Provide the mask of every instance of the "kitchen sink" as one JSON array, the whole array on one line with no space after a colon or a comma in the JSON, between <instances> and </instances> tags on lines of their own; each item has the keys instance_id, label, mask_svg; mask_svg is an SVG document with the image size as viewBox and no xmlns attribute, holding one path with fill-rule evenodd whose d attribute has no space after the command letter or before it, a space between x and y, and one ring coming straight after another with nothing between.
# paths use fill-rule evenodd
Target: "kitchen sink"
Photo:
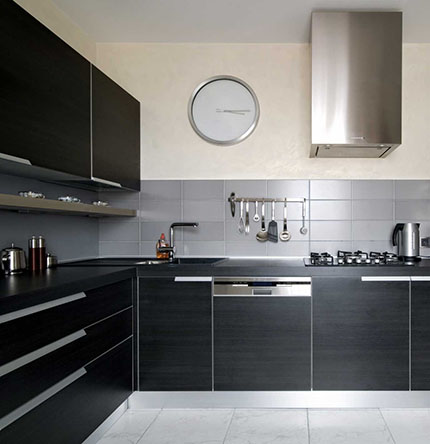
<instances>
[{"instance_id":1,"label":"kitchen sink","mask_svg":"<svg viewBox=\"0 0 430 444\"><path fill-rule=\"evenodd\" d=\"M194 258L190 257L182 258L175 258L171 263L168 259L145 258L132 258L106 258L94 259L63 264L63 266L141 266L164 265L210 265L217 264L226 259L224 258L210 258L198 257Z\"/></svg>"}]
</instances>

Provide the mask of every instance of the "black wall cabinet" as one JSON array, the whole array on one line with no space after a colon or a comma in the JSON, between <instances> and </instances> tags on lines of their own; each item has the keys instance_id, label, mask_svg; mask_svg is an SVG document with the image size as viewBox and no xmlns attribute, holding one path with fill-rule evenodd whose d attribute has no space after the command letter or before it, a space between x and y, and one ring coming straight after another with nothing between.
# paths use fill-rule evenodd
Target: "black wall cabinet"
<instances>
[{"instance_id":1,"label":"black wall cabinet","mask_svg":"<svg viewBox=\"0 0 430 444\"><path fill-rule=\"evenodd\" d=\"M47 170L25 167L18 163L20 169L11 169L10 173L31 176L37 178L63 180L67 183L94 185L99 183L132 189L140 191L140 103L120 87L12 0L2 0L0 4L0 138L2 142L0 153L30 162L33 167L42 167ZM64 179L58 175L51 176L53 171L65 173ZM101 180L92 182L93 177Z\"/></svg>"},{"instance_id":2,"label":"black wall cabinet","mask_svg":"<svg viewBox=\"0 0 430 444\"><path fill-rule=\"evenodd\" d=\"M313 390L409 390L409 282L363 282L358 278L316 277L312 279L313 291Z\"/></svg>"},{"instance_id":3,"label":"black wall cabinet","mask_svg":"<svg viewBox=\"0 0 430 444\"><path fill-rule=\"evenodd\" d=\"M310 390L311 386L311 297L257 297L214 297L214 390Z\"/></svg>"},{"instance_id":4,"label":"black wall cabinet","mask_svg":"<svg viewBox=\"0 0 430 444\"><path fill-rule=\"evenodd\" d=\"M211 282L176 282L170 278L141 278L139 285L140 300L139 311L139 326L139 357L140 391L176 391L185 390L196 391L211 390L212 386L211 291Z\"/></svg>"},{"instance_id":5,"label":"black wall cabinet","mask_svg":"<svg viewBox=\"0 0 430 444\"><path fill-rule=\"evenodd\" d=\"M430 282L416 282L412 281L411 284L411 386L412 390L430 390Z\"/></svg>"},{"instance_id":6,"label":"black wall cabinet","mask_svg":"<svg viewBox=\"0 0 430 444\"><path fill-rule=\"evenodd\" d=\"M127 188L140 190L140 103L93 65L92 70L92 114L93 158L93 176L118 183Z\"/></svg>"},{"instance_id":7,"label":"black wall cabinet","mask_svg":"<svg viewBox=\"0 0 430 444\"><path fill-rule=\"evenodd\" d=\"M0 56L1 60L0 73L0 138L2 142L0 152L29 160L34 165L85 177L89 177L91 161L90 152L90 63L13 1L3 0L0 4Z\"/></svg>"}]
</instances>

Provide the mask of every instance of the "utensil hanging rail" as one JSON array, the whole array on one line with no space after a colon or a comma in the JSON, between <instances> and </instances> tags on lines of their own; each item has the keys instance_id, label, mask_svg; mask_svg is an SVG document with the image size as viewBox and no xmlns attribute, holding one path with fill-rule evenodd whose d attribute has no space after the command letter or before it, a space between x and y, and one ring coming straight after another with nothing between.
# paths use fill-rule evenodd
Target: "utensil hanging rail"
<instances>
[{"instance_id":1,"label":"utensil hanging rail","mask_svg":"<svg viewBox=\"0 0 430 444\"><path fill-rule=\"evenodd\" d=\"M261 203L263 202L267 203L276 202L285 203L283 202L292 203L301 203L305 209L306 198L275 198L268 197L264 198L260 197L237 197L233 191L227 201L231 203L230 204L231 213L234 218L235 212L236 203L245 202L257 202Z\"/></svg>"}]
</instances>

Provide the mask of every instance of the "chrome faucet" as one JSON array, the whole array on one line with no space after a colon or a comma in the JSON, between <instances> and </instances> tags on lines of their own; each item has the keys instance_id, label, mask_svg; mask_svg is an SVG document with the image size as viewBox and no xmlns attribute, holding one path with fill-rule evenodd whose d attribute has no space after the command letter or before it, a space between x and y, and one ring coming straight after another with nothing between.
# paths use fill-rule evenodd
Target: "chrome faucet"
<instances>
[{"instance_id":1,"label":"chrome faucet","mask_svg":"<svg viewBox=\"0 0 430 444\"><path fill-rule=\"evenodd\" d=\"M194 228L198 227L199 223L197 222L175 222L170 225L169 243L169 247L161 247L159 251L162 252L168 252L169 254L169 262L173 262L176 251L176 249L174 241L174 228L177 227L194 227Z\"/></svg>"}]
</instances>

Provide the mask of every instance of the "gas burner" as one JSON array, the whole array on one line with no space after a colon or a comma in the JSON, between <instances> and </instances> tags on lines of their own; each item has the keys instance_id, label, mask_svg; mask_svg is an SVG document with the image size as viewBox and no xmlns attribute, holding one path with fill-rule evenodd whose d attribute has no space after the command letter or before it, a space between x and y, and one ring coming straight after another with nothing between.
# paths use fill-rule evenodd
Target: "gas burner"
<instances>
[{"instance_id":1,"label":"gas burner","mask_svg":"<svg viewBox=\"0 0 430 444\"><path fill-rule=\"evenodd\" d=\"M309 259L304 260L306 265L321 266L359 266L393 265L406 265L410 264L403 261L395 254L391 252L376 252L372 251L368 253L360 250L354 252L338 250L336 258L327 252L321 253L312 252Z\"/></svg>"}]
</instances>

